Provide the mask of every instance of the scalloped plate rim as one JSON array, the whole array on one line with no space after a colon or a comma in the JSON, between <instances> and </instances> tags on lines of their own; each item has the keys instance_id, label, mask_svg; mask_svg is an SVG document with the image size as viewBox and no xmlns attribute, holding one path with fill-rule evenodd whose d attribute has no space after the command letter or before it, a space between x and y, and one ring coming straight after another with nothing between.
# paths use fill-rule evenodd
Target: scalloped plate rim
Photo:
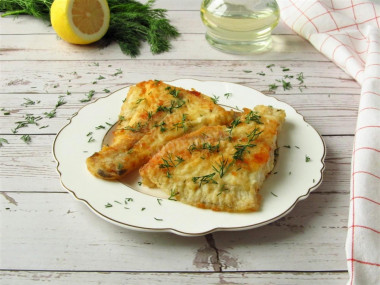
<instances>
[{"instance_id":1,"label":"scalloped plate rim","mask_svg":"<svg viewBox=\"0 0 380 285\"><path fill-rule=\"evenodd\" d=\"M55 137L52 147L52 151L54 158L57 163L56 169L59 175L61 185L76 199L80 201L90 208L90 210L103 219L115 225L123 227L128 229L146 232L168 232L184 236L200 236L219 231L235 231L248 230L269 224L285 216L294 209L297 203L307 198L311 192L320 186L323 180L323 173L325 169L326 145L321 135L309 123L309 125L316 133L318 135L323 146L323 153L320 159L321 164L320 173L320 178L312 187L308 188L305 194L299 196L286 210L270 219L257 223L236 227L224 227L216 226L206 231L192 232L188 232L169 227L146 227L134 225L119 221L107 215L93 207L84 197L78 197L77 193L74 190L67 187L62 179L62 174L60 170L60 162L57 157L55 147L58 139L63 130L67 128L72 122L75 117L85 108L100 101L108 98L121 90L127 90L135 84L130 84L114 91L106 96L98 98L95 100L83 106L76 112L72 115L68 123L62 127ZM240 84L223 81L216 81L200 80L188 78L183 78L164 82L169 84L176 85L176 82L187 81L194 81L209 84L228 84L240 86L247 88L259 93L264 96L268 97L288 106L306 123L307 123L302 115L290 105L274 97L268 96L253 88Z\"/></svg>"}]
</instances>

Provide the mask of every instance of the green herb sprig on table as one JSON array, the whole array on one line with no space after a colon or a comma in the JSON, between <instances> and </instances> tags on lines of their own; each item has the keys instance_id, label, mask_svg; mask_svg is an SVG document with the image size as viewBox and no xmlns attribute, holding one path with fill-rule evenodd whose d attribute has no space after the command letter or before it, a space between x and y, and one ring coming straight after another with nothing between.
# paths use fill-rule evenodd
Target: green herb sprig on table
<instances>
[{"instance_id":1,"label":"green herb sprig on table","mask_svg":"<svg viewBox=\"0 0 380 285\"><path fill-rule=\"evenodd\" d=\"M106 34L98 43L104 47L115 41L119 44L122 52L132 57L135 57L140 54L140 50L143 42L149 42L151 53L156 54L168 51L171 47L170 40L179 36L179 33L175 27L171 25L169 20L166 15L166 9L161 9L153 8L155 1L151 0L144 4L134 0L108 0L108 4L110 9L110 23L109 28ZM50 21L50 10L53 0L2 0L0 3L0 12L5 12L1 17L12 15L27 14L46 21Z\"/></svg>"}]
</instances>

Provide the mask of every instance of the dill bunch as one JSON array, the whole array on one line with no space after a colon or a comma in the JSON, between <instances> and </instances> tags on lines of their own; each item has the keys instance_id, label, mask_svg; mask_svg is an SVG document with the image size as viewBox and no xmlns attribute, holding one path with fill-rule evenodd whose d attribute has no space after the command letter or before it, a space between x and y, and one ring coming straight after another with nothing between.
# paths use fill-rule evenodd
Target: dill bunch
<instances>
[{"instance_id":1,"label":"dill bunch","mask_svg":"<svg viewBox=\"0 0 380 285\"><path fill-rule=\"evenodd\" d=\"M6 12L1 16L3 17L11 15L27 14L46 21L50 21L50 17L49 12L50 12L50 8L54 0L0 0L0 12Z\"/></svg>"},{"instance_id":2,"label":"dill bunch","mask_svg":"<svg viewBox=\"0 0 380 285\"><path fill-rule=\"evenodd\" d=\"M105 36L100 40L98 44L104 47L115 41L119 44L122 52L132 57L135 57L140 54L140 50L143 42L149 42L151 53L156 54L169 51L171 47L170 41L180 35L175 27L171 25L169 20L166 15L166 9L161 9L153 8L155 1L151 0L144 4L134 0L108 0L108 4L110 9L110 23L109 28ZM0 0L0 12L5 12L1 17L12 15L27 14L46 21L50 21L50 10L53 0Z\"/></svg>"}]
</instances>

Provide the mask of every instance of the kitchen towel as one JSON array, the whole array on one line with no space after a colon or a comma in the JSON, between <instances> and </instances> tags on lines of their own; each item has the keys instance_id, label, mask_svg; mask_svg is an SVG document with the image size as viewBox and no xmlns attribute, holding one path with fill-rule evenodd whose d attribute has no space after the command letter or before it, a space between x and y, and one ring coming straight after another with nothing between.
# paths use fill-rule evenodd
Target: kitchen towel
<instances>
[{"instance_id":1,"label":"kitchen towel","mask_svg":"<svg viewBox=\"0 0 380 285\"><path fill-rule=\"evenodd\" d=\"M348 284L380 284L380 0L371 1L367 0L277 0L280 7L281 19L292 29L307 40L318 50L355 79L361 86L360 100L352 155L350 201L350 206L346 244L346 253L349 276Z\"/></svg>"}]
</instances>

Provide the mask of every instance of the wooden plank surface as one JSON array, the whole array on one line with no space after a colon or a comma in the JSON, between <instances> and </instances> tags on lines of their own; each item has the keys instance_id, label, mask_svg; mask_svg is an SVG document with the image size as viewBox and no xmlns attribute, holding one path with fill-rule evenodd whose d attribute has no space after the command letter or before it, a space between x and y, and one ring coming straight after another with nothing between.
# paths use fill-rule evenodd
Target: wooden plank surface
<instances>
[{"instance_id":1,"label":"wooden plank surface","mask_svg":"<svg viewBox=\"0 0 380 285\"><path fill-rule=\"evenodd\" d=\"M13 193L3 192L1 198L2 234L1 263L2 269L25 270L133 271L248 271L252 270L267 271L329 271L332 267L336 270L344 270L346 266L343 241L346 234L348 207L348 196L344 193L312 193L309 198L299 203L294 210L285 217L273 223L256 229L238 232L218 232L208 236L191 238L178 236L168 233L149 233L133 231L115 226L97 217L84 205L66 193ZM297 256L289 261L288 256Z\"/></svg>"},{"instance_id":2,"label":"wooden plank surface","mask_svg":"<svg viewBox=\"0 0 380 285\"><path fill-rule=\"evenodd\" d=\"M29 284L42 284L54 280L54 284L62 285L65 284L144 284L175 284L173 285L182 284L252 284L260 285L269 284L283 285L294 284L304 284L309 283L317 285L324 285L343 284L347 279L349 275L345 272L312 272L308 273L286 272L272 272L258 273L254 272L238 273L174 273L160 273L156 272L150 273L126 272L60 272L20 271L5 271L3 274L3 279L7 284L18 285L24 285L26 281Z\"/></svg>"}]
</instances>

